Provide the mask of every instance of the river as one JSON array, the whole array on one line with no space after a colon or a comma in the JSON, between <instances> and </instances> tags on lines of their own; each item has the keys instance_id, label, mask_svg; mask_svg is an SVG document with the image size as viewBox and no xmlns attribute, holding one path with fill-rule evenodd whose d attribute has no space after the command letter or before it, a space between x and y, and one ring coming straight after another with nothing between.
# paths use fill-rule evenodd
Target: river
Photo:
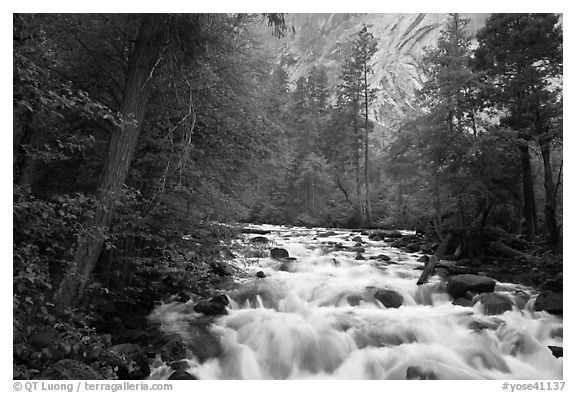
<instances>
[{"instance_id":1,"label":"river","mask_svg":"<svg viewBox=\"0 0 576 393\"><path fill-rule=\"evenodd\" d=\"M422 253L407 253L349 230L298 228L263 225L252 227L271 231L266 248L283 247L295 260L286 261L267 257L255 259L238 258L236 262L244 268L248 275L237 279L238 284L224 292L230 300L228 314L214 319L209 330L221 341L221 356L200 362L192 352L186 370L200 379L525 379L562 379L563 359L554 357L548 346L562 346L563 326L561 317L533 310L536 293L531 288L514 284L497 282L495 290L515 303L512 309L497 315L486 315L481 302L469 307L454 305L440 277L431 276L427 285L415 285L424 263L416 261ZM202 317L191 310L193 302L162 304L149 317L160 324L164 330L185 335L191 321ZM378 290L390 290L401 296L402 306L389 309L374 298ZM151 379L165 379L172 372L167 365L160 364L152 371ZM349 248L358 246L356 236L362 236L363 259L357 259L357 253L335 247L337 243ZM254 277L259 270L265 273L265 278Z\"/></svg>"}]
</instances>

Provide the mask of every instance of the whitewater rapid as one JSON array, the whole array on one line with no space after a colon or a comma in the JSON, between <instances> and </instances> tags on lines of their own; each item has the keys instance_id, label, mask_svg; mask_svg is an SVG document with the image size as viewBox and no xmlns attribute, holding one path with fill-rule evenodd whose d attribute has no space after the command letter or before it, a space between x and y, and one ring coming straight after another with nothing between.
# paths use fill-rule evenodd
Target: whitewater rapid
<instances>
[{"instance_id":1,"label":"whitewater rapid","mask_svg":"<svg viewBox=\"0 0 576 393\"><path fill-rule=\"evenodd\" d=\"M285 248L295 260L281 260L268 257L246 259L241 256L236 260L247 272L236 287L223 292L230 300L226 315L216 318L208 328L221 343L221 356L201 362L192 352L186 370L200 379L517 379L562 379L563 359L554 357L548 346L562 346L562 318L533 310L536 293L528 287L507 283L497 283L495 291L509 298L515 305L501 315L485 315L482 303L476 303L472 308L453 305L440 278L432 276L426 285L416 286L423 263L416 261L422 253L407 253L362 235L343 230L294 228L262 225L252 227L271 231L265 249L276 247ZM186 304L178 303L162 304L149 317L159 323L166 332L177 333L185 337L191 321L202 317L191 310L192 302ZM404 299L400 308L387 308L374 298L375 292L382 289L394 291ZM164 379L173 371L164 363L154 368L151 378ZM357 245L356 236L362 237L363 259L356 259L358 253L333 247L338 243L349 249ZM369 259L383 254L391 260ZM255 278L258 271L263 271L267 278ZM330 230L331 236L318 237Z\"/></svg>"}]
</instances>

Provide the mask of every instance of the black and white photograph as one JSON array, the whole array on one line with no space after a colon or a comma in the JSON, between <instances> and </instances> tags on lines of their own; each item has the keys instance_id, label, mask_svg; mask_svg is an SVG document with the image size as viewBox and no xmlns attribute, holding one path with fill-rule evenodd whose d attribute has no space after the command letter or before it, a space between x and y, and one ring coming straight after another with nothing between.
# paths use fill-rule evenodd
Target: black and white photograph
<instances>
[{"instance_id":1,"label":"black and white photograph","mask_svg":"<svg viewBox=\"0 0 576 393\"><path fill-rule=\"evenodd\" d=\"M122 390L174 390L168 382L179 380L493 380L491 391L569 391L563 364L563 292L563 117L564 13L402 13L136 12L131 13L12 13L12 162L13 166L12 229L13 272L12 391L92 391L124 383ZM403 386L427 390L435 382L421 382ZM178 389L202 382L176 382ZM283 10L281 2L267 8Z\"/></svg>"}]
</instances>

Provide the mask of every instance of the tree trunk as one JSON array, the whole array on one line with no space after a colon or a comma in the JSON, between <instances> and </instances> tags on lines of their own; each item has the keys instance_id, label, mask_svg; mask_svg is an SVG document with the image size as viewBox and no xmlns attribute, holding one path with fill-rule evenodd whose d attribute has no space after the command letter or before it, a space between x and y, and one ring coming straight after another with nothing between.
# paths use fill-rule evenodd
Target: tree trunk
<instances>
[{"instance_id":1,"label":"tree trunk","mask_svg":"<svg viewBox=\"0 0 576 393\"><path fill-rule=\"evenodd\" d=\"M533 242L537 232L536 211L533 188L533 182L532 178L530 157L528 141L523 141L524 143L520 146L522 173L523 186L524 206L525 231L528 242Z\"/></svg>"},{"instance_id":2,"label":"tree trunk","mask_svg":"<svg viewBox=\"0 0 576 393\"><path fill-rule=\"evenodd\" d=\"M368 98L367 65L365 61L364 66L364 86L365 120L365 136L364 140L365 154L365 166L364 170L365 184L365 193L366 215L366 226L370 227L372 224L372 215L370 202L369 185L369 180L368 176L369 170L369 164L368 155L369 151L368 146L368 138L369 134L368 125Z\"/></svg>"},{"instance_id":3,"label":"tree trunk","mask_svg":"<svg viewBox=\"0 0 576 393\"><path fill-rule=\"evenodd\" d=\"M426 265L420 277L417 282L417 285L421 285L427 282L428 277L432 272L436 266L440 259L445 254L449 244L453 238L453 234L449 233L444 239L441 243L436 250L434 254Z\"/></svg>"},{"instance_id":4,"label":"tree trunk","mask_svg":"<svg viewBox=\"0 0 576 393\"><path fill-rule=\"evenodd\" d=\"M554 246L556 245L559 233L556 215L556 196L553 178L552 168L550 158L550 145L551 141L550 138L542 138L540 141L541 152L543 160L544 170L544 183L546 199L545 206L545 221L549 235L549 241L550 245Z\"/></svg>"},{"instance_id":5,"label":"tree trunk","mask_svg":"<svg viewBox=\"0 0 576 393\"><path fill-rule=\"evenodd\" d=\"M86 232L80 239L74 259L55 296L55 303L59 311L75 305L82 296L89 277L97 263L105 238L106 232L112 220L115 202L119 199L130 165L141 129L145 110L152 84L151 80L159 60L163 43L164 16L148 14L142 17L140 29L132 52L129 57L124 95L121 109L122 123L113 135L109 145L108 155L103 168L97 189L94 215L87 224Z\"/></svg>"}]
</instances>

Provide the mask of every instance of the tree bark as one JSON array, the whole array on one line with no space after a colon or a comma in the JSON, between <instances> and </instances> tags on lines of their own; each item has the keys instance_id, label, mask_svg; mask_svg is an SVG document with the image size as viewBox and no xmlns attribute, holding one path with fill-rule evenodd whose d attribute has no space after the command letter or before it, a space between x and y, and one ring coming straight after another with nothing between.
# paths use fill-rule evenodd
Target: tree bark
<instances>
[{"instance_id":1,"label":"tree bark","mask_svg":"<svg viewBox=\"0 0 576 393\"><path fill-rule=\"evenodd\" d=\"M521 159L522 175L523 185L524 207L525 233L529 242L533 242L537 233L536 210L533 188L533 184L529 148L528 141L524 141L520 146Z\"/></svg>"},{"instance_id":2,"label":"tree bark","mask_svg":"<svg viewBox=\"0 0 576 393\"><path fill-rule=\"evenodd\" d=\"M551 140L548 136L540 139L541 154L542 154L544 169L544 183L546 199L544 212L545 214L545 222L548 230L549 238L549 244L555 246L558 240L559 230L556 217L556 195L553 178L552 168L550 158L550 148Z\"/></svg>"},{"instance_id":3,"label":"tree bark","mask_svg":"<svg viewBox=\"0 0 576 393\"><path fill-rule=\"evenodd\" d=\"M365 114L365 136L364 140L365 154L365 166L364 170L365 184L365 193L366 215L366 226L370 227L372 224L372 215L370 202L369 183L368 172L369 174L369 164L368 155L369 151L368 146L368 138L369 134L368 125L368 90L367 73L368 73L366 61L364 63L364 92Z\"/></svg>"},{"instance_id":4,"label":"tree bark","mask_svg":"<svg viewBox=\"0 0 576 393\"><path fill-rule=\"evenodd\" d=\"M115 202L119 199L133 156L138 138L140 134L145 111L152 84L152 78L159 61L164 40L165 16L148 14L142 17L140 29L132 52L129 57L124 95L121 109L122 123L113 135L109 144L108 155L102 171L96 193L96 201L93 215L87 224L86 230L79 240L78 249L72 263L55 295L56 308L61 311L68 307L74 307L82 296L89 277L97 263L108 228L112 220Z\"/></svg>"}]
</instances>

